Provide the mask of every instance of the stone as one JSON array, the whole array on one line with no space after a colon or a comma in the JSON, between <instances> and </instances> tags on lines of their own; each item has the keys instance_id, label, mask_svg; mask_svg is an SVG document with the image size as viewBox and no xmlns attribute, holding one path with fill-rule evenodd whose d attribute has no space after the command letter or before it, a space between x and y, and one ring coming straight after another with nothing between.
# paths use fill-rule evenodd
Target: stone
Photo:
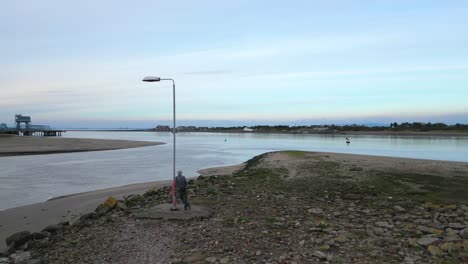
<instances>
[{"instance_id":1,"label":"stone","mask_svg":"<svg viewBox=\"0 0 468 264\"><path fill-rule=\"evenodd\" d=\"M464 241L460 243L462 246L465 252L468 253L468 240L462 240Z\"/></svg>"},{"instance_id":2,"label":"stone","mask_svg":"<svg viewBox=\"0 0 468 264\"><path fill-rule=\"evenodd\" d=\"M393 207L396 211L401 212L405 212L405 209L402 207L398 205L397 205Z\"/></svg>"},{"instance_id":3,"label":"stone","mask_svg":"<svg viewBox=\"0 0 468 264\"><path fill-rule=\"evenodd\" d=\"M118 209L123 210L127 210L128 208L125 204L125 203L119 201L116 206Z\"/></svg>"},{"instance_id":4,"label":"stone","mask_svg":"<svg viewBox=\"0 0 468 264\"><path fill-rule=\"evenodd\" d=\"M428 249L429 253L433 256L439 256L443 255L443 253L439 247L433 245L429 245L427 249Z\"/></svg>"},{"instance_id":5,"label":"stone","mask_svg":"<svg viewBox=\"0 0 468 264\"><path fill-rule=\"evenodd\" d=\"M423 238L418 239L417 243L420 245L425 246L429 245L439 240L436 238L425 237Z\"/></svg>"},{"instance_id":6,"label":"stone","mask_svg":"<svg viewBox=\"0 0 468 264\"><path fill-rule=\"evenodd\" d=\"M80 219L82 221L90 220L93 219L97 219L98 217L97 213L95 212L89 212L91 213L87 213L81 216Z\"/></svg>"},{"instance_id":7,"label":"stone","mask_svg":"<svg viewBox=\"0 0 468 264\"><path fill-rule=\"evenodd\" d=\"M415 262L414 258L410 257L411 256L406 256L404 259L403 263L406 264L414 264Z\"/></svg>"},{"instance_id":8,"label":"stone","mask_svg":"<svg viewBox=\"0 0 468 264\"><path fill-rule=\"evenodd\" d=\"M9 264L10 262L9 258L2 258L4 257L0 258L0 264Z\"/></svg>"},{"instance_id":9,"label":"stone","mask_svg":"<svg viewBox=\"0 0 468 264\"><path fill-rule=\"evenodd\" d=\"M330 249L330 245L326 244L326 245L321 246L321 249L325 251L329 250Z\"/></svg>"},{"instance_id":10,"label":"stone","mask_svg":"<svg viewBox=\"0 0 468 264\"><path fill-rule=\"evenodd\" d=\"M259 250L257 251L256 251L255 255L258 256L259 256L263 253Z\"/></svg>"},{"instance_id":11,"label":"stone","mask_svg":"<svg viewBox=\"0 0 468 264\"><path fill-rule=\"evenodd\" d=\"M48 246L49 244L49 240L47 239L42 239L40 240L30 240L27 245L27 248L28 250L32 249L43 248Z\"/></svg>"},{"instance_id":12,"label":"stone","mask_svg":"<svg viewBox=\"0 0 468 264\"><path fill-rule=\"evenodd\" d=\"M455 204L447 204L449 205L445 205L444 208L446 209L453 210L457 209L457 205Z\"/></svg>"},{"instance_id":13,"label":"stone","mask_svg":"<svg viewBox=\"0 0 468 264\"><path fill-rule=\"evenodd\" d=\"M32 233L32 238L36 240L40 240L45 238L49 236L51 234L48 232L40 231L42 232L38 232Z\"/></svg>"},{"instance_id":14,"label":"stone","mask_svg":"<svg viewBox=\"0 0 468 264\"><path fill-rule=\"evenodd\" d=\"M376 228L372 228L374 229L372 230L374 234L379 235L383 235L385 232L385 230L381 228L377 227Z\"/></svg>"},{"instance_id":15,"label":"stone","mask_svg":"<svg viewBox=\"0 0 468 264\"><path fill-rule=\"evenodd\" d=\"M448 227L455 229L462 229L466 227L466 226L460 223L450 223L449 222Z\"/></svg>"},{"instance_id":16,"label":"stone","mask_svg":"<svg viewBox=\"0 0 468 264\"><path fill-rule=\"evenodd\" d=\"M461 230L459 234L463 239L468 239L468 228L464 228L466 229Z\"/></svg>"},{"instance_id":17,"label":"stone","mask_svg":"<svg viewBox=\"0 0 468 264\"><path fill-rule=\"evenodd\" d=\"M434 234L435 232L436 231L432 228L424 226L417 226L417 229L421 231L425 234Z\"/></svg>"},{"instance_id":18,"label":"stone","mask_svg":"<svg viewBox=\"0 0 468 264\"><path fill-rule=\"evenodd\" d=\"M343 243L347 242L347 238L346 234L342 234L338 236L335 240L340 243Z\"/></svg>"},{"instance_id":19,"label":"stone","mask_svg":"<svg viewBox=\"0 0 468 264\"><path fill-rule=\"evenodd\" d=\"M444 243L440 245L440 249L446 252L451 253L452 253L453 250L454 252L455 247L453 242L447 242L445 243Z\"/></svg>"},{"instance_id":20,"label":"stone","mask_svg":"<svg viewBox=\"0 0 468 264\"><path fill-rule=\"evenodd\" d=\"M112 197L108 197L104 203L103 204L108 207L110 208L114 208L117 205L118 201L118 200Z\"/></svg>"},{"instance_id":21,"label":"stone","mask_svg":"<svg viewBox=\"0 0 468 264\"><path fill-rule=\"evenodd\" d=\"M7 237L5 241L6 241L7 246L10 246L12 243L14 246L14 248L18 248L23 245L27 242L32 238L32 234L28 231L22 231L17 233L10 235L12 236Z\"/></svg>"},{"instance_id":22,"label":"stone","mask_svg":"<svg viewBox=\"0 0 468 264\"><path fill-rule=\"evenodd\" d=\"M375 224L379 227L389 228L393 228L393 225L391 225L387 222L385 221L377 221Z\"/></svg>"},{"instance_id":23,"label":"stone","mask_svg":"<svg viewBox=\"0 0 468 264\"><path fill-rule=\"evenodd\" d=\"M322 214L323 212L324 211L320 208L310 208L312 209L308 209L308 213L311 214Z\"/></svg>"},{"instance_id":24,"label":"stone","mask_svg":"<svg viewBox=\"0 0 468 264\"><path fill-rule=\"evenodd\" d=\"M199 253L195 253L191 255L184 258L183 261L183 262L188 263L197 263L203 261L206 257L207 256Z\"/></svg>"},{"instance_id":25,"label":"stone","mask_svg":"<svg viewBox=\"0 0 468 264\"><path fill-rule=\"evenodd\" d=\"M40 259L31 259L27 261L23 264L43 264L43 261Z\"/></svg>"},{"instance_id":26,"label":"stone","mask_svg":"<svg viewBox=\"0 0 468 264\"><path fill-rule=\"evenodd\" d=\"M225 264L229 263L229 257L224 257L226 258L221 258L220 261L221 264Z\"/></svg>"},{"instance_id":27,"label":"stone","mask_svg":"<svg viewBox=\"0 0 468 264\"><path fill-rule=\"evenodd\" d=\"M44 231L52 234L57 232L61 230L64 227L62 226L57 224L55 225L50 225L43 229L42 231Z\"/></svg>"},{"instance_id":28,"label":"stone","mask_svg":"<svg viewBox=\"0 0 468 264\"><path fill-rule=\"evenodd\" d=\"M315 251L313 254L313 256L314 256L322 260L326 260L327 258L327 254L323 252L319 251Z\"/></svg>"},{"instance_id":29,"label":"stone","mask_svg":"<svg viewBox=\"0 0 468 264\"><path fill-rule=\"evenodd\" d=\"M104 204L100 204L95 210L95 213L99 216L103 216L107 214L108 212L112 210L113 209Z\"/></svg>"},{"instance_id":30,"label":"stone","mask_svg":"<svg viewBox=\"0 0 468 264\"><path fill-rule=\"evenodd\" d=\"M413 247L418 247L419 245L417 241L419 240L416 238L409 238L408 240L408 244Z\"/></svg>"},{"instance_id":31,"label":"stone","mask_svg":"<svg viewBox=\"0 0 468 264\"><path fill-rule=\"evenodd\" d=\"M31 259L31 253L29 252L18 252L13 254L12 255L11 253L10 258L15 264L24 263L29 260Z\"/></svg>"},{"instance_id":32,"label":"stone","mask_svg":"<svg viewBox=\"0 0 468 264\"><path fill-rule=\"evenodd\" d=\"M204 259L206 260L205 261L209 262L210 263L214 263L218 260L217 259L216 257L208 257Z\"/></svg>"}]
</instances>

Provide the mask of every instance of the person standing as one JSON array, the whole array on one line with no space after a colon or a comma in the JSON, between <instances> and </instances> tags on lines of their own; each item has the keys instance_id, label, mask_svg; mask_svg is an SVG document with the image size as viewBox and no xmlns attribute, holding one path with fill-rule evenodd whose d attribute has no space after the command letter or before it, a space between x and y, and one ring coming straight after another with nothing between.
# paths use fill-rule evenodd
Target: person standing
<instances>
[{"instance_id":1,"label":"person standing","mask_svg":"<svg viewBox=\"0 0 468 264\"><path fill-rule=\"evenodd\" d=\"M184 210L190 210L191 208L189 201L188 203L187 188L187 182L186 177L182 175L182 171L178 171L177 173L176 180L176 188L179 195L179 197L182 201L184 205Z\"/></svg>"}]
</instances>

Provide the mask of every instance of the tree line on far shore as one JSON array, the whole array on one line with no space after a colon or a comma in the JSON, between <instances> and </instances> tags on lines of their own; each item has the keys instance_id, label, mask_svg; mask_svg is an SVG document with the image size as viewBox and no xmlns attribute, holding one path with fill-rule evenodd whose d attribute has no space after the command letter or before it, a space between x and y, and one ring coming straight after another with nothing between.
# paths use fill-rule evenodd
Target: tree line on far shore
<instances>
[{"instance_id":1,"label":"tree line on far shore","mask_svg":"<svg viewBox=\"0 0 468 264\"><path fill-rule=\"evenodd\" d=\"M411 123L407 122L400 123L394 122L386 126L371 126L354 124L348 125L322 125L300 126L294 126L282 125L270 126L266 125L250 126L249 128L257 131L270 132L276 131L287 132L294 132L303 130L324 131L322 132L331 131L413 131L417 132L436 131L464 131L468 132L468 124L458 124L448 125L444 123L431 123L415 122ZM218 127L209 129L225 131L234 130L241 130L245 127Z\"/></svg>"}]
</instances>

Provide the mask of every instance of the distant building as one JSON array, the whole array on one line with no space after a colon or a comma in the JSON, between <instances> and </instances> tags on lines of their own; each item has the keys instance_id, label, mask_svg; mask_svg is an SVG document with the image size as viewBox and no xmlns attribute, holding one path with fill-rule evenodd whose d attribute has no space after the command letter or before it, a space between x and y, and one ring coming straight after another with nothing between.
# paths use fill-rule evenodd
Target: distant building
<instances>
[{"instance_id":1,"label":"distant building","mask_svg":"<svg viewBox=\"0 0 468 264\"><path fill-rule=\"evenodd\" d=\"M194 131L198 128L195 126L180 126L176 128L178 129L176 130L181 131Z\"/></svg>"},{"instance_id":2,"label":"distant building","mask_svg":"<svg viewBox=\"0 0 468 264\"><path fill-rule=\"evenodd\" d=\"M3 124L0 124L0 130L4 130L8 129L7 125L5 123L1 123Z\"/></svg>"},{"instance_id":3,"label":"distant building","mask_svg":"<svg viewBox=\"0 0 468 264\"><path fill-rule=\"evenodd\" d=\"M24 116L21 114L17 114L16 116L15 114L15 119L17 130L20 130L21 126L21 123L25 123L26 129L30 129L29 128L31 121L31 117L29 116Z\"/></svg>"},{"instance_id":4,"label":"distant building","mask_svg":"<svg viewBox=\"0 0 468 264\"><path fill-rule=\"evenodd\" d=\"M169 131L172 129L168 126L159 125L157 126L156 126L155 130L160 131Z\"/></svg>"},{"instance_id":5,"label":"distant building","mask_svg":"<svg viewBox=\"0 0 468 264\"><path fill-rule=\"evenodd\" d=\"M328 127L315 127L311 130L316 131L320 131L318 132L323 131L327 131L328 129Z\"/></svg>"},{"instance_id":6,"label":"distant building","mask_svg":"<svg viewBox=\"0 0 468 264\"><path fill-rule=\"evenodd\" d=\"M199 132L200 131L205 131L210 129L207 127L198 127Z\"/></svg>"},{"instance_id":7,"label":"distant building","mask_svg":"<svg viewBox=\"0 0 468 264\"><path fill-rule=\"evenodd\" d=\"M245 132L250 132L254 131L254 129L246 127L244 127L243 130Z\"/></svg>"}]
</instances>

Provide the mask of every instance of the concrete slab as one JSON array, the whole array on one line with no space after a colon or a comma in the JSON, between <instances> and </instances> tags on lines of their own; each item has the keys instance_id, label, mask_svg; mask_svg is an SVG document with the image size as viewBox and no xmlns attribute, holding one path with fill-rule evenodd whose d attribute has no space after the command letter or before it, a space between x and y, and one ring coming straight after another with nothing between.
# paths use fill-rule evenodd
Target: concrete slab
<instances>
[{"instance_id":1,"label":"concrete slab","mask_svg":"<svg viewBox=\"0 0 468 264\"><path fill-rule=\"evenodd\" d=\"M178 220L189 220L199 218L205 218L210 216L210 213L207 208L197 205L191 205L191 210L183 210L183 205L181 208L179 205L179 210L175 211L171 211L171 204L163 204L157 205L146 210L135 213L135 218L146 219L155 219Z\"/></svg>"}]
</instances>

